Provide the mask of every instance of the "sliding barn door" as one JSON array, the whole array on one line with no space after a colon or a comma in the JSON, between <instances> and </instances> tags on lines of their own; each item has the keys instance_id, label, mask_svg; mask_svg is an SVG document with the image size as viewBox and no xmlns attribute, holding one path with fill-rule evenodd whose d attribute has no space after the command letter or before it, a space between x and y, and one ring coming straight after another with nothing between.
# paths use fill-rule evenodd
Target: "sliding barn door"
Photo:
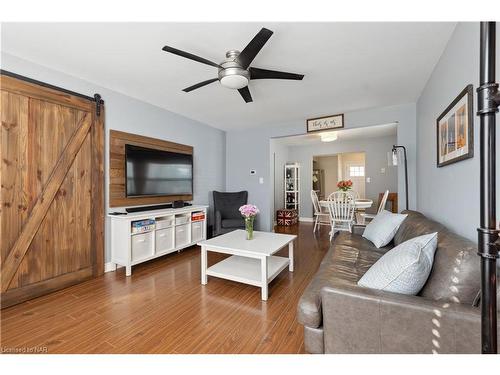
<instances>
[{"instance_id":1,"label":"sliding barn door","mask_svg":"<svg viewBox=\"0 0 500 375\"><path fill-rule=\"evenodd\" d=\"M0 205L1 296L2 308L69 286L103 273L103 108L97 115L96 102L92 99L2 74L0 78L1 88L0 176L1 188Z\"/></svg>"}]
</instances>

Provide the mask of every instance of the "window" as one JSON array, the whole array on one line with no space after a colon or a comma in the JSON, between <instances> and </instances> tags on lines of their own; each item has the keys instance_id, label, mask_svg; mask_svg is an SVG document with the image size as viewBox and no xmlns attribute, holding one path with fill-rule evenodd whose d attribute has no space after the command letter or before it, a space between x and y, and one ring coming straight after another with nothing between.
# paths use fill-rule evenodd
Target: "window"
<instances>
[{"instance_id":1,"label":"window","mask_svg":"<svg viewBox=\"0 0 500 375\"><path fill-rule=\"evenodd\" d=\"M364 177L365 175L364 166L350 166L349 169L349 173L350 177Z\"/></svg>"}]
</instances>

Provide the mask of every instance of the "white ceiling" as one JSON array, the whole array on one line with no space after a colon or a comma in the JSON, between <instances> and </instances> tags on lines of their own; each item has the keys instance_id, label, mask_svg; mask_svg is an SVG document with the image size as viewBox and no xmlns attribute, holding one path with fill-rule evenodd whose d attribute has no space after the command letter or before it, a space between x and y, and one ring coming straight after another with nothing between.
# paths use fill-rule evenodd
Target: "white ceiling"
<instances>
[{"instance_id":1,"label":"white ceiling","mask_svg":"<svg viewBox=\"0 0 500 375\"><path fill-rule=\"evenodd\" d=\"M391 123L389 124L383 124L374 126L337 130L336 133L338 137L337 140L331 143L346 141L351 141L363 139L380 137L397 136L397 123ZM323 132L319 133L312 133L292 136L272 138L278 143L287 146L302 146L306 145L308 146L322 143L320 135L322 133L330 133L328 132Z\"/></svg>"},{"instance_id":2,"label":"white ceiling","mask_svg":"<svg viewBox=\"0 0 500 375\"><path fill-rule=\"evenodd\" d=\"M130 23L2 23L2 50L9 53L83 79L225 130L303 121L307 118L365 108L415 102L420 94L455 27L455 23L423 23ZM249 86L255 102L246 104L237 92L223 87L217 82L189 93L180 91L185 87L217 76L217 69L164 52L160 49L166 44L221 63L227 50L244 48L262 26L273 30L274 34L254 60L251 66L305 74L304 81L266 80L252 81Z\"/></svg>"}]
</instances>

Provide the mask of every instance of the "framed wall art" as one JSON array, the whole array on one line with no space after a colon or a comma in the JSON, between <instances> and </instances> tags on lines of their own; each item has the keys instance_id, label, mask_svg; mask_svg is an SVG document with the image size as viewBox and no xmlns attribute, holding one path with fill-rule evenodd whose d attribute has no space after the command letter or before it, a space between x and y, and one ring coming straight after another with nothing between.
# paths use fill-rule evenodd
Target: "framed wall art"
<instances>
[{"instance_id":1,"label":"framed wall art","mask_svg":"<svg viewBox=\"0 0 500 375\"><path fill-rule=\"evenodd\" d=\"M340 128L344 128L344 114L338 114L316 118L308 119L306 122L307 132L314 132L327 130Z\"/></svg>"},{"instance_id":2,"label":"framed wall art","mask_svg":"<svg viewBox=\"0 0 500 375\"><path fill-rule=\"evenodd\" d=\"M452 102L437 119L436 123L437 145L437 167L445 166L468 158L472 158L474 149L473 140L473 121L474 117L473 110L473 85L468 85Z\"/></svg>"}]
</instances>

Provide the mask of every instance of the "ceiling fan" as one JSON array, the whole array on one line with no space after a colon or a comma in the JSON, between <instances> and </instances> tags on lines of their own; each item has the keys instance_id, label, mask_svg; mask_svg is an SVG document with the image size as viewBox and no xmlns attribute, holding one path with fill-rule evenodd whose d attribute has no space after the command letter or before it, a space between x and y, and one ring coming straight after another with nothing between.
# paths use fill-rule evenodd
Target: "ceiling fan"
<instances>
[{"instance_id":1,"label":"ceiling fan","mask_svg":"<svg viewBox=\"0 0 500 375\"><path fill-rule=\"evenodd\" d=\"M263 27L242 51L234 50L229 50L226 54L226 59L219 64L184 51L168 46L164 46L161 50L218 68L218 77L207 80L188 87L182 91L189 92L207 85L216 81L220 82L222 86L232 89L237 89L247 104L253 101L248 87L249 80L260 79L275 79L302 80L304 75L258 68L250 67L250 65L256 56L274 32Z\"/></svg>"}]
</instances>

